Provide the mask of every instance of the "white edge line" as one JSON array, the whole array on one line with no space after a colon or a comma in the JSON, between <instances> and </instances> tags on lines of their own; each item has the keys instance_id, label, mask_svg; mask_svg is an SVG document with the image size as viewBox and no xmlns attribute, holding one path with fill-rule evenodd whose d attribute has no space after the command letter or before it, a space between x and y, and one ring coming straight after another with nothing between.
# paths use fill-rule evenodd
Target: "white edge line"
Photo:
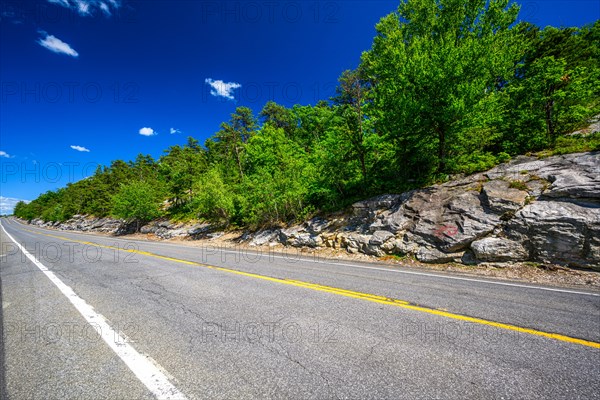
<instances>
[{"instance_id":1,"label":"white edge line","mask_svg":"<svg viewBox=\"0 0 600 400\"><path fill-rule=\"evenodd\" d=\"M32 262L48 277L68 299L89 324L96 330L105 342L121 359L136 376L157 399L185 400L186 396L176 388L161 371L161 367L154 365L149 359L138 352L116 331L109 325L105 317L94 311L93 307L80 297L68 286L64 283L51 271L33 256L6 231L4 227L0 222L0 226L5 233Z\"/></svg>"},{"instance_id":2,"label":"white edge line","mask_svg":"<svg viewBox=\"0 0 600 400\"><path fill-rule=\"evenodd\" d=\"M600 294L580 291L536 286L514 283L485 280L483 279L461 277L422 272L410 271L396 269L377 267L373 267L355 264L339 262L335 260L330 260L332 262L312 260L303 258L300 260L312 263L333 266L337 265L361 269L367 269L404 274L429 277L482 283L487 284L515 287L556 292L591 296L600 297ZM130 240L115 238L112 240L140 243L148 245L156 244L161 245L166 245L174 247L182 247L179 245L167 243ZM267 257L290 260L289 256L283 256L271 254ZM227 253L237 253L235 250L219 249L221 251ZM77 234L79 232L57 231L68 234ZM247 250L257 254L264 255L264 253L251 250ZM36 227L38 230L43 228ZM195 247L189 247L191 250ZM96 235L89 235L96 237Z\"/></svg>"}]
</instances>

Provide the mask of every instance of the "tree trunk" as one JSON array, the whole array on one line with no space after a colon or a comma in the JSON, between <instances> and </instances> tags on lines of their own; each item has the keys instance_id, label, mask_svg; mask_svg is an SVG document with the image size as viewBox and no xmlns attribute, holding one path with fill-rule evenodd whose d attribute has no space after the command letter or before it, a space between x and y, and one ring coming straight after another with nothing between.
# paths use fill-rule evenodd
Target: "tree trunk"
<instances>
[{"instance_id":1,"label":"tree trunk","mask_svg":"<svg viewBox=\"0 0 600 400\"><path fill-rule=\"evenodd\" d=\"M244 176L242 168L240 156L239 152L239 148L236 146L233 148L235 149L236 159L240 173L240 177L242 181L244 177Z\"/></svg>"},{"instance_id":2,"label":"tree trunk","mask_svg":"<svg viewBox=\"0 0 600 400\"><path fill-rule=\"evenodd\" d=\"M446 136L444 130L437 127L438 139L438 160L437 173L441 174L445 172L446 168Z\"/></svg>"},{"instance_id":3,"label":"tree trunk","mask_svg":"<svg viewBox=\"0 0 600 400\"><path fill-rule=\"evenodd\" d=\"M362 104L362 98L359 97L357 105L358 117L360 149L359 150L359 154L362 172L364 185L366 191L367 176L367 172L365 160L365 155L363 149L364 138Z\"/></svg>"},{"instance_id":4,"label":"tree trunk","mask_svg":"<svg viewBox=\"0 0 600 400\"><path fill-rule=\"evenodd\" d=\"M361 163L361 167L363 178L363 183L365 184L365 188L362 188L366 190L367 177L367 173L366 166L365 157L364 153L361 152L359 155L360 163Z\"/></svg>"},{"instance_id":5,"label":"tree trunk","mask_svg":"<svg viewBox=\"0 0 600 400\"><path fill-rule=\"evenodd\" d=\"M548 135L551 141L554 142L555 136L555 128L553 120L553 111L554 101L552 100L548 100L545 105L545 120L546 122Z\"/></svg>"}]
</instances>

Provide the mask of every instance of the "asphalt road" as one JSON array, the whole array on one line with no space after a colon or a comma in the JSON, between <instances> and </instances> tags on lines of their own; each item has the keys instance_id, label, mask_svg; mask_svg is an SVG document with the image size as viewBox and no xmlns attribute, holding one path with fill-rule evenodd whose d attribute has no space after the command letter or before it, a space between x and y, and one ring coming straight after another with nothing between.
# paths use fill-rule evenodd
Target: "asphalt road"
<instances>
[{"instance_id":1,"label":"asphalt road","mask_svg":"<svg viewBox=\"0 0 600 400\"><path fill-rule=\"evenodd\" d=\"M202 399L287 398L298 399L533 398L600 399L600 292L567 288L561 289L418 270L278 254L191 247L169 243L134 241L86 234L39 229L2 218L0 257L1 332L0 361L0 392L8 399L104 399L175 398Z\"/></svg>"}]
</instances>

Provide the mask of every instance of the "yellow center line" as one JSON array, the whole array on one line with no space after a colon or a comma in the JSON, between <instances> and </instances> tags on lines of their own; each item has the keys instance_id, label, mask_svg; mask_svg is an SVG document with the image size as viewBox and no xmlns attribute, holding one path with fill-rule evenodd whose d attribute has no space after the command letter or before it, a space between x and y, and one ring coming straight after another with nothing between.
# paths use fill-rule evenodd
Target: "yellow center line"
<instances>
[{"instance_id":1,"label":"yellow center line","mask_svg":"<svg viewBox=\"0 0 600 400\"><path fill-rule=\"evenodd\" d=\"M542 331L494 321L452 313L447 311L416 305L409 302L377 295L359 292L307 282L282 278L278 278L202 263L175 258L144 251L132 249L126 249L85 241L81 241L61 236L42 233L36 231L25 229L27 231L35 234L87 245L133 253L169 261L207 268L215 270L272 282L294 286L368 301L402 308L461 321L484 325L506 330L519 332L585 346L600 349L600 343Z\"/></svg>"}]
</instances>

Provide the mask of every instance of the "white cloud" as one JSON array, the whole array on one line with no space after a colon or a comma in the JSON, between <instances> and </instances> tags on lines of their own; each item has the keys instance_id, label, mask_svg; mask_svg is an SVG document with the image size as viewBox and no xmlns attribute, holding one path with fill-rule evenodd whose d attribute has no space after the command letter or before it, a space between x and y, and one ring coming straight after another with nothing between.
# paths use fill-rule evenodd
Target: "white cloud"
<instances>
[{"instance_id":1,"label":"white cloud","mask_svg":"<svg viewBox=\"0 0 600 400\"><path fill-rule=\"evenodd\" d=\"M12 156L4 151L0 151L0 157L9 158L13 157Z\"/></svg>"},{"instance_id":2,"label":"white cloud","mask_svg":"<svg viewBox=\"0 0 600 400\"><path fill-rule=\"evenodd\" d=\"M83 16L93 16L99 9L105 16L110 17L113 12L121 7L121 2L118 0L48 0L49 3L55 4L72 10Z\"/></svg>"},{"instance_id":3,"label":"white cloud","mask_svg":"<svg viewBox=\"0 0 600 400\"><path fill-rule=\"evenodd\" d=\"M48 0L49 3L57 4L62 6L65 7L70 7L69 1L67 0Z\"/></svg>"},{"instance_id":4,"label":"white cloud","mask_svg":"<svg viewBox=\"0 0 600 400\"><path fill-rule=\"evenodd\" d=\"M70 147L75 150L81 152L90 152L90 150L82 146L75 145L71 145Z\"/></svg>"},{"instance_id":5,"label":"white cloud","mask_svg":"<svg viewBox=\"0 0 600 400\"><path fill-rule=\"evenodd\" d=\"M139 130L139 134L145 136L153 136L157 134L152 128L148 127L144 127Z\"/></svg>"},{"instance_id":6,"label":"white cloud","mask_svg":"<svg viewBox=\"0 0 600 400\"><path fill-rule=\"evenodd\" d=\"M109 6L105 3L101 2L99 6L101 10L105 13L106 16L111 16L111 12Z\"/></svg>"},{"instance_id":7,"label":"white cloud","mask_svg":"<svg viewBox=\"0 0 600 400\"><path fill-rule=\"evenodd\" d=\"M170 134L175 134L180 133L182 132L178 129L174 128L170 128Z\"/></svg>"},{"instance_id":8,"label":"white cloud","mask_svg":"<svg viewBox=\"0 0 600 400\"><path fill-rule=\"evenodd\" d=\"M0 214L12 214L15 206L19 201L23 201L26 203L30 203L28 202L30 201L13 198L8 197L0 196Z\"/></svg>"},{"instance_id":9,"label":"white cloud","mask_svg":"<svg viewBox=\"0 0 600 400\"><path fill-rule=\"evenodd\" d=\"M74 57L78 57L79 55L70 45L66 43L52 35L49 35L44 32L40 32L46 37L37 41L42 46L53 52L61 54L65 54Z\"/></svg>"},{"instance_id":10,"label":"white cloud","mask_svg":"<svg viewBox=\"0 0 600 400\"><path fill-rule=\"evenodd\" d=\"M80 15L89 15L90 13L90 3L82 0L76 0L75 3L78 11Z\"/></svg>"},{"instance_id":11,"label":"white cloud","mask_svg":"<svg viewBox=\"0 0 600 400\"><path fill-rule=\"evenodd\" d=\"M221 80L214 80L210 78L205 79L205 83L209 84L212 88L210 93L214 96L219 97L224 97L230 100L234 100L235 99L232 93L235 89L241 88L241 84L234 82L225 82Z\"/></svg>"}]
</instances>

